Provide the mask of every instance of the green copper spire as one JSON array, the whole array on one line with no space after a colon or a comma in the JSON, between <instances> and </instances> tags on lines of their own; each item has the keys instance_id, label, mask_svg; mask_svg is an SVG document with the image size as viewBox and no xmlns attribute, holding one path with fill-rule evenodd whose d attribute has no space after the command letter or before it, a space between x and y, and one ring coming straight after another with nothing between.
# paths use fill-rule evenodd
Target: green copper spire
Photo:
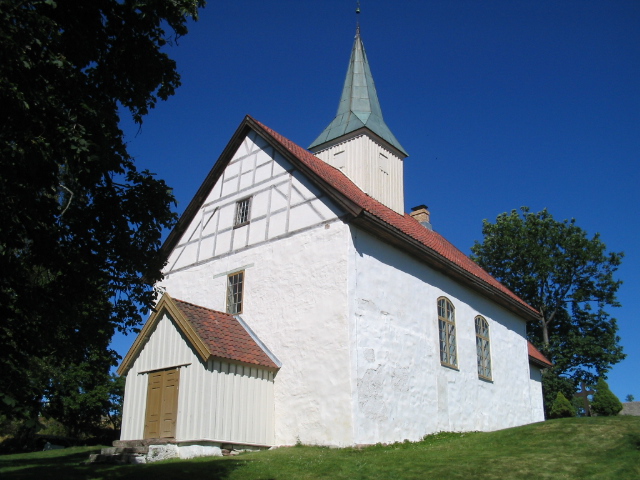
<instances>
[{"instance_id":1,"label":"green copper spire","mask_svg":"<svg viewBox=\"0 0 640 480\"><path fill-rule=\"evenodd\" d=\"M311 149L359 129L365 127L392 145L406 156L408 155L384 122L375 86L359 31L358 26L349 65L338 110L335 118L309 147Z\"/></svg>"}]
</instances>

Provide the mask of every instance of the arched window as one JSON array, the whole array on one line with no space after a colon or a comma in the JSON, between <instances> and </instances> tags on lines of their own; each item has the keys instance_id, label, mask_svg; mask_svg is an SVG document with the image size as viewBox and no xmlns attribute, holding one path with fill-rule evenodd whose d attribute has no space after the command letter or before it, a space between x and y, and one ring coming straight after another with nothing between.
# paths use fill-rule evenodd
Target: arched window
<instances>
[{"instance_id":1,"label":"arched window","mask_svg":"<svg viewBox=\"0 0 640 480\"><path fill-rule=\"evenodd\" d=\"M478 316L475 319L476 344L477 350L477 362L478 374L480 378L491 380L491 364L490 349L489 326L485 318Z\"/></svg>"},{"instance_id":2,"label":"arched window","mask_svg":"<svg viewBox=\"0 0 640 480\"><path fill-rule=\"evenodd\" d=\"M438 299L438 320L439 332L440 352L441 364L457 368L456 336L455 325L455 310L452 303L447 299L443 297Z\"/></svg>"}]
</instances>

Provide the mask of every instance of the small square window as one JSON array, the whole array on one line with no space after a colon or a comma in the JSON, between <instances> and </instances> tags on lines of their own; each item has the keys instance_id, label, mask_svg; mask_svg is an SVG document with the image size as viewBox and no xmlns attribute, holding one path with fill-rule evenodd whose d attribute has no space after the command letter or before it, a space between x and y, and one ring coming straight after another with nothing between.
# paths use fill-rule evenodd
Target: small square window
<instances>
[{"instance_id":1,"label":"small square window","mask_svg":"<svg viewBox=\"0 0 640 480\"><path fill-rule=\"evenodd\" d=\"M243 299L244 271L241 271L228 275L227 294L227 313L234 314L238 314L242 313Z\"/></svg>"},{"instance_id":2,"label":"small square window","mask_svg":"<svg viewBox=\"0 0 640 480\"><path fill-rule=\"evenodd\" d=\"M248 224L250 221L251 197L236 202L236 210L234 223L234 227L239 227Z\"/></svg>"}]
</instances>

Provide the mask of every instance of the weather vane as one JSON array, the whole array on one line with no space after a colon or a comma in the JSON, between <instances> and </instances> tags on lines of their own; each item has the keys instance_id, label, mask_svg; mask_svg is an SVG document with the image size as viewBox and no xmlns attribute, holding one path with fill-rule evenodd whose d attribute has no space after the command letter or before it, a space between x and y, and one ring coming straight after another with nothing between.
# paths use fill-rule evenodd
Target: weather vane
<instances>
[{"instance_id":1,"label":"weather vane","mask_svg":"<svg viewBox=\"0 0 640 480\"><path fill-rule=\"evenodd\" d=\"M359 35L359 23L360 5L360 0L357 0L356 11L355 9L356 17L357 32Z\"/></svg>"}]
</instances>

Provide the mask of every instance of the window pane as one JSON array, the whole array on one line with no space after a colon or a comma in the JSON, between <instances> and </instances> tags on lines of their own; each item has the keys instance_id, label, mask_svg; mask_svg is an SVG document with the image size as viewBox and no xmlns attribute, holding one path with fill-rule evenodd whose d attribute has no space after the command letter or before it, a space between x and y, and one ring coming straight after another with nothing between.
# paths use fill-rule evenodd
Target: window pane
<instances>
[{"instance_id":1,"label":"window pane","mask_svg":"<svg viewBox=\"0 0 640 480\"><path fill-rule=\"evenodd\" d=\"M444 297L438 300L438 322L439 332L440 352L441 362L453 366L457 366L456 339L455 324L455 311L452 303Z\"/></svg>"},{"instance_id":2,"label":"window pane","mask_svg":"<svg viewBox=\"0 0 640 480\"><path fill-rule=\"evenodd\" d=\"M234 222L234 226L240 226L249 223L250 217L250 213L251 197L241 200L236 203L236 214Z\"/></svg>"},{"instance_id":3,"label":"window pane","mask_svg":"<svg viewBox=\"0 0 640 480\"><path fill-rule=\"evenodd\" d=\"M227 313L236 314L242 313L243 291L243 276L244 272L239 272L228 276L227 297Z\"/></svg>"},{"instance_id":4,"label":"window pane","mask_svg":"<svg viewBox=\"0 0 640 480\"><path fill-rule=\"evenodd\" d=\"M491 366L490 351L489 328L488 322L482 316L477 316L475 319L476 341L477 351L477 358L478 372L479 376L489 379L491 379Z\"/></svg>"}]
</instances>

